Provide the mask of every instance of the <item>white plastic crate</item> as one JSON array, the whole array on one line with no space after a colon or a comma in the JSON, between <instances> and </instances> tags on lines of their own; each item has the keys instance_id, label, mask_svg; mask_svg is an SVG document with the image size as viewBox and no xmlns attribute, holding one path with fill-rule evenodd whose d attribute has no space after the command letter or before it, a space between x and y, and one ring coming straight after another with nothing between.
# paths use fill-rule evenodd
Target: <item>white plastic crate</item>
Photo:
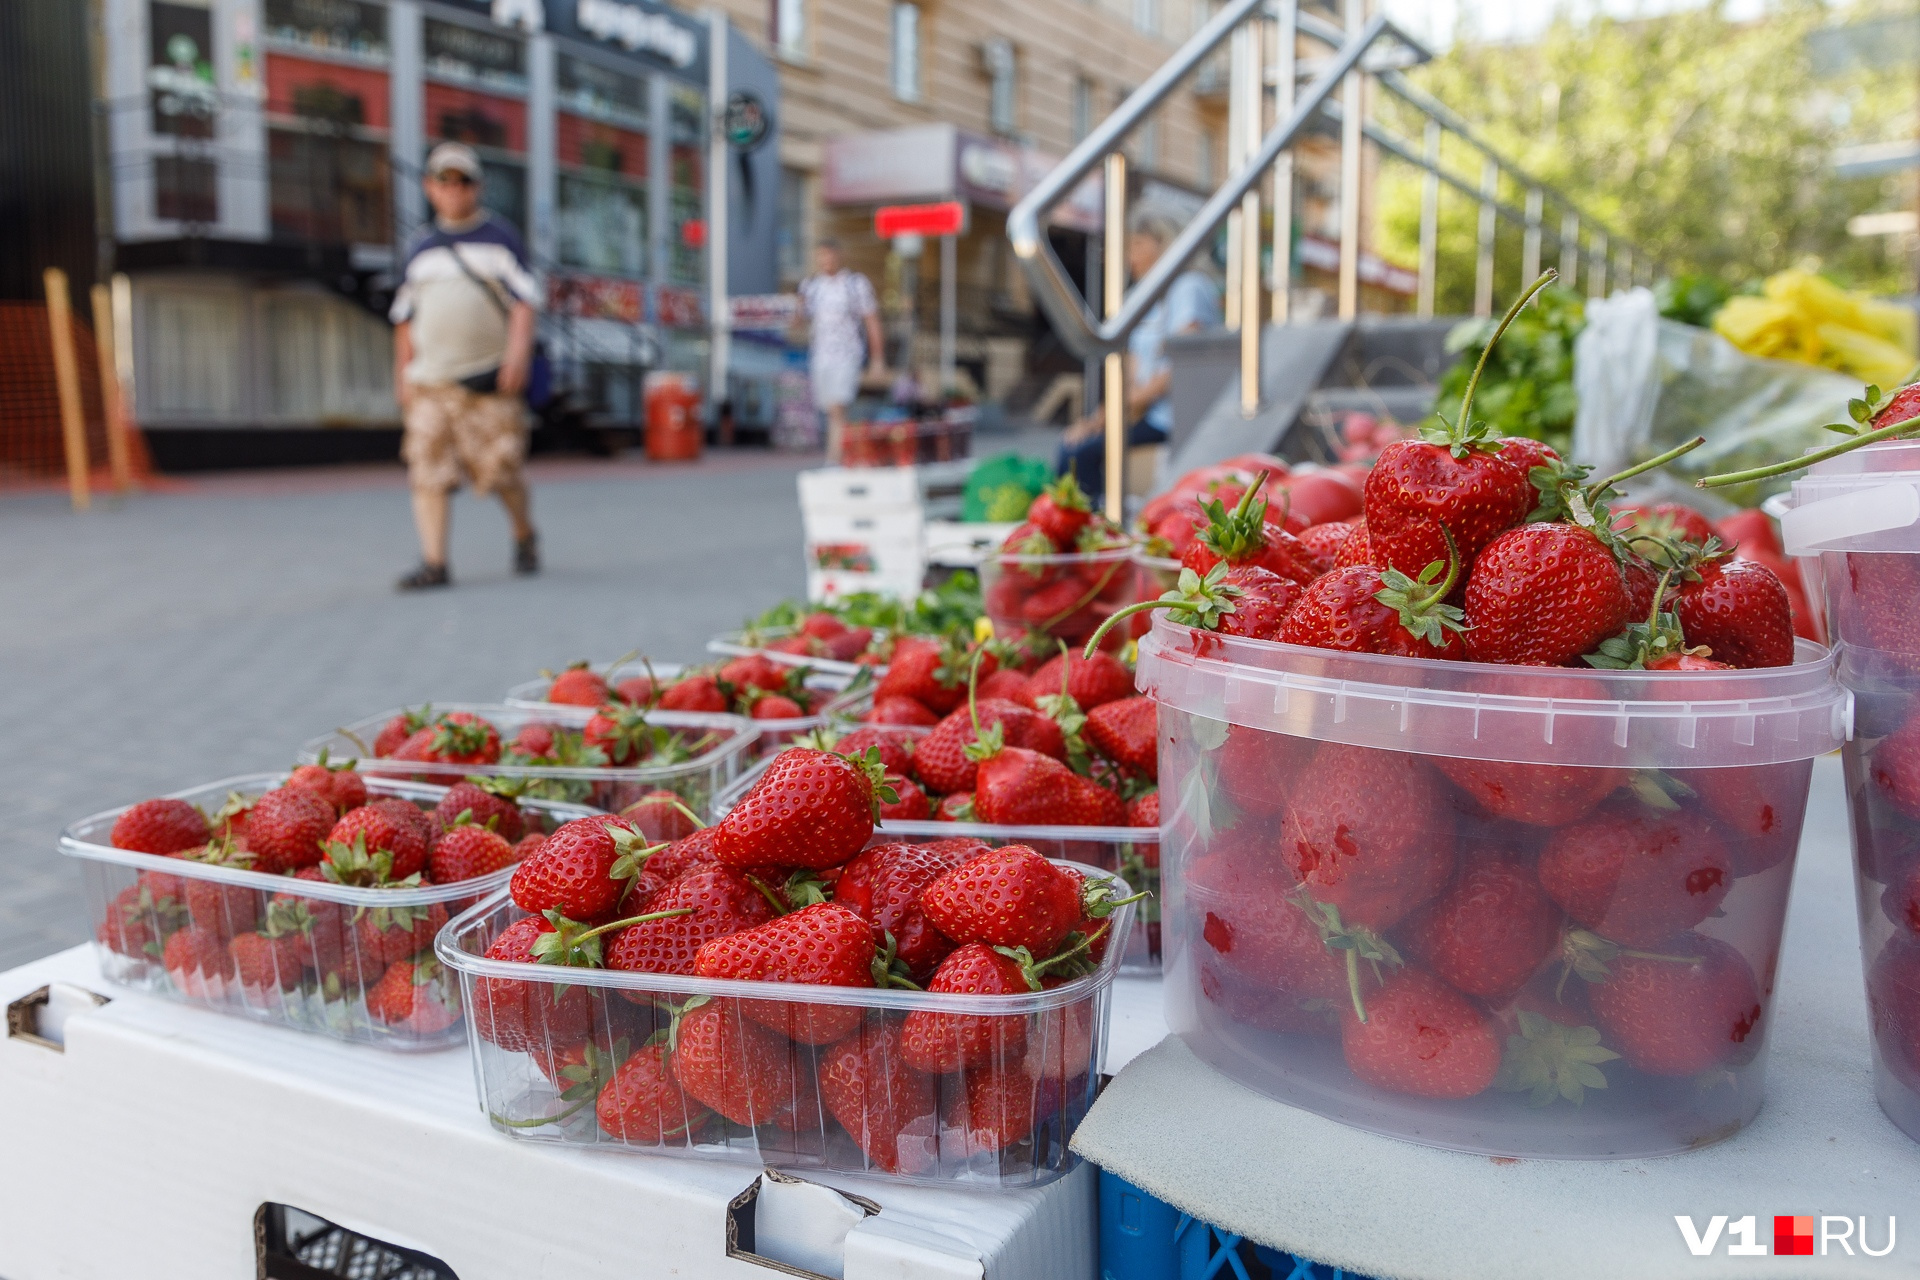
<instances>
[{"instance_id":1,"label":"white plastic crate","mask_svg":"<svg viewBox=\"0 0 1920 1280\"><path fill-rule=\"evenodd\" d=\"M921 481L916 467L885 467L863 468L830 467L799 472L798 478L799 499L803 511L837 512L857 507L919 507L922 499Z\"/></svg>"}]
</instances>

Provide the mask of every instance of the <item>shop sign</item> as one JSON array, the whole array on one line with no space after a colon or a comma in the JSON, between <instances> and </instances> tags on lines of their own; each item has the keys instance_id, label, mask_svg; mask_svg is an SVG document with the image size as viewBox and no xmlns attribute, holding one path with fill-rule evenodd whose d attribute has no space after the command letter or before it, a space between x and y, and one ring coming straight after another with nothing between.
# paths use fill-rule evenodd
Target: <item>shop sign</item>
<instances>
[{"instance_id":1,"label":"shop sign","mask_svg":"<svg viewBox=\"0 0 1920 1280\"><path fill-rule=\"evenodd\" d=\"M740 152L750 152L756 149L765 141L770 129L770 114L763 100L750 90L740 89L731 93L726 102L722 118L723 135L731 148Z\"/></svg>"},{"instance_id":2,"label":"shop sign","mask_svg":"<svg viewBox=\"0 0 1920 1280\"><path fill-rule=\"evenodd\" d=\"M794 294L768 294L764 295L740 295L729 298L730 328L737 332L755 332L783 334L793 326L799 314L799 297Z\"/></svg>"},{"instance_id":3,"label":"shop sign","mask_svg":"<svg viewBox=\"0 0 1920 1280\"><path fill-rule=\"evenodd\" d=\"M940 199L954 195L956 132L951 126L939 124L829 138L825 148L822 172L823 199L830 204L864 204L906 199Z\"/></svg>"},{"instance_id":4,"label":"shop sign","mask_svg":"<svg viewBox=\"0 0 1920 1280\"><path fill-rule=\"evenodd\" d=\"M899 236L943 236L964 234L966 222L966 206L956 200L931 204L884 206L875 211L875 234L882 239L892 239Z\"/></svg>"},{"instance_id":5,"label":"shop sign","mask_svg":"<svg viewBox=\"0 0 1920 1280\"><path fill-rule=\"evenodd\" d=\"M643 288L638 282L596 276L555 274L549 277L547 307L549 314L585 319L604 319L630 324L639 324L643 317Z\"/></svg>"},{"instance_id":6,"label":"shop sign","mask_svg":"<svg viewBox=\"0 0 1920 1280\"><path fill-rule=\"evenodd\" d=\"M705 319L701 293L697 290L670 286L656 286L655 293L657 321L663 327L684 329L705 327Z\"/></svg>"},{"instance_id":7,"label":"shop sign","mask_svg":"<svg viewBox=\"0 0 1920 1280\"><path fill-rule=\"evenodd\" d=\"M619 0L576 0L574 18L580 30L595 39L619 45L630 51L652 55L683 71L692 67L701 50L698 35L667 12L646 8Z\"/></svg>"}]
</instances>

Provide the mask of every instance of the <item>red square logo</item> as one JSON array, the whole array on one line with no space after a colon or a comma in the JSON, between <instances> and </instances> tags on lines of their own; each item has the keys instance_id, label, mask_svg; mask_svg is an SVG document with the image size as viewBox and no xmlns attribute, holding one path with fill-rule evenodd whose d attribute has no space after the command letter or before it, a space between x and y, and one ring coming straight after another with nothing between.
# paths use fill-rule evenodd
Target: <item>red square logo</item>
<instances>
[{"instance_id":1,"label":"red square logo","mask_svg":"<svg viewBox=\"0 0 1920 1280\"><path fill-rule=\"evenodd\" d=\"M1813 1255L1813 1243L1814 1220L1812 1216L1774 1216L1773 1252L1776 1256L1799 1255Z\"/></svg>"}]
</instances>

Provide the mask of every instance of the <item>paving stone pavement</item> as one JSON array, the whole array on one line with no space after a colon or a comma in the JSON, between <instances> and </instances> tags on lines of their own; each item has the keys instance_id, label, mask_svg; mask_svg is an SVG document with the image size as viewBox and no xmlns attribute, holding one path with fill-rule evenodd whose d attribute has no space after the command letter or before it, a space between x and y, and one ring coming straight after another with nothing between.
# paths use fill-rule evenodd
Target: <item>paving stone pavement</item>
<instances>
[{"instance_id":1,"label":"paving stone pavement","mask_svg":"<svg viewBox=\"0 0 1920 1280\"><path fill-rule=\"evenodd\" d=\"M535 507L547 569L534 579L509 574L509 535L498 505L463 494L455 501L452 591L401 596L390 585L416 555L404 487L395 467L264 474L191 481L75 516L54 493L0 497L0 666L9 731L0 737L0 970L85 939L86 914L75 867L54 851L59 829L87 813L234 774L287 766L300 743L347 720L406 703L498 699L511 684L576 658L607 659L637 647L662 660L697 660L708 637L804 587L794 475L806 461L776 454L716 454L697 467L669 469L628 462L558 461L535 466Z\"/></svg>"}]
</instances>

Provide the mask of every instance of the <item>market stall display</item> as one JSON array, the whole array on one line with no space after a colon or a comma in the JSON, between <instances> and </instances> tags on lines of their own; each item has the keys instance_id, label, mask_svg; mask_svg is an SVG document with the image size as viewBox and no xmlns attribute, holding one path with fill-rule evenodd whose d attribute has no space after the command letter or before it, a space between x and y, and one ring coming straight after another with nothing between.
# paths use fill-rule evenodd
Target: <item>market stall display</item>
<instances>
[{"instance_id":1,"label":"market stall display","mask_svg":"<svg viewBox=\"0 0 1920 1280\"><path fill-rule=\"evenodd\" d=\"M468 783L443 788L358 773L305 766L294 773L233 778L84 818L62 833L59 852L79 861L102 973L115 982L264 1022L394 1050L445 1048L463 1036L458 985L432 958L433 939L445 922L504 884L521 858L561 824L590 810L553 801L505 798Z\"/></svg>"}]
</instances>

